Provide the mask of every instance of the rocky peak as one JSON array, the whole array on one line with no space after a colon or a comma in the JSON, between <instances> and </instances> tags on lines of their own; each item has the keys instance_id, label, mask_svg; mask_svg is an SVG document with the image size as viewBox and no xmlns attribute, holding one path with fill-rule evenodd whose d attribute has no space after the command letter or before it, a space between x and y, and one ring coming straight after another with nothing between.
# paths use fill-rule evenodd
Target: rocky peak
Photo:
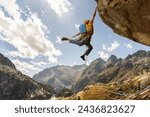
<instances>
[{"instance_id":1,"label":"rocky peak","mask_svg":"<svg viewBox=\"0 0 150 117\"><path fill-rule=\"evenodd\" d=\"M135 54L129 55L125 58L127 59L130 59L140 57L150 57L150 52L149 51L147 52L144 50L140 50L134 53Z\"/></svg>"},{"instance_id":2,"label":"rocky peak","mask_svg":"<svg viewBox=\"0 0 150 117\"><path fill-rule=\"evenodd\" d=\"M86 75L84 74L89 74L87 75L92 74L96 72L97 73L101 71L106 63L106 61L102 60L104 59L99 58L97 59L90 63L90 64L83 72L81 76Z\"/></svg>"},{"instance_id":3,"label":"rocky peak","mask_svg":"<svg viewBox=\"0 0 150 117\"><path fill-rule=\"evenodd\" d=\"M115 55L111 55L107 61L107 63L109 63L113 64L117 63L118 59Z\"/></svg>"},{"instance_id":4,"label":"rocky peak","mask_svg":"<svg viewBox=\"0 0 150 117\"><path fill-rule=\"evenodd\" d=\"M117 66L121 66L122 62L122 59L120 57L115 65Z\"/></svg>"},{"instance_id":5,"label":"rocky peak","mask_svg":"<svg viewBox=\"0 0 150 117\"><path fill-rule=\"evenodd\" d=\"M114 65L118 62L118 58L114 55L111 55L107 61L104 67L105 68L112 67Z\"/></svg>"},{"instance_id":6,"label":"rocky peak","mask_svg":"<svg viewBox=\"0 0 150 117\"><path fill-rule=\"evenodd\" d=\"M107 61L108 63L110 61L111 63L115 63L119 60L118 59L115 55L111 55Z\"/></svg>"},{"instance_id":7,"label":"rocky peak","mask_svg":"<svg viewBox=\"0 0 150 117\"><path fill-rule=\"evenodd\" d=\"M103 59L99 58L95 60L89 65L89 67L87 68L92 69L93 69L97 72L101 71L102 68L106 63Z\"/></svg>"},{"instance_id":8,"label":"rocky peak","mask_svg":"<svg viewBox=\"0 0 150 117\"><path fill-rule=\"evenodd\" d=\"M15 65L6 57L4 57L0 52L0 64L3 65L10 67L14 69L16 69Z\"/></svg>"},{"instance_id":9,"label":"rocky peak","mask_svg":"<svg viewBox=\"0 0 150 117\"><path fill-rule=\"evenodd\" d=\"M131 56L138 57L146 57L147 56L147 52L143 50L139 50L141 51L138 51Z\"/></svg>"}]
</instances>

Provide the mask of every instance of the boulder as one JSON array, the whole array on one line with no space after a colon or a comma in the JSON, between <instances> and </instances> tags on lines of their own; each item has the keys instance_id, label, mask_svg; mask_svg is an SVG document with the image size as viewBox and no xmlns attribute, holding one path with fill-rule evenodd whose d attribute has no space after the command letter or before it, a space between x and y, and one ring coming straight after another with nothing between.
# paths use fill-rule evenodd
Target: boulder
<instances>
[{"instance_id":1,"label":"boulder","mask_svg":"<svg viewBox=\"0 0 150 117\"><path fill-rule=\"evenodd\" d=\"M99 14L104 23L106 24L111 28L112 28L114 32L120 35L128 38L134 41L145 45L150 46L150 7L150 1L148 0L99 0L98 3L98 8Z\"/></svg>"}]
</instances>

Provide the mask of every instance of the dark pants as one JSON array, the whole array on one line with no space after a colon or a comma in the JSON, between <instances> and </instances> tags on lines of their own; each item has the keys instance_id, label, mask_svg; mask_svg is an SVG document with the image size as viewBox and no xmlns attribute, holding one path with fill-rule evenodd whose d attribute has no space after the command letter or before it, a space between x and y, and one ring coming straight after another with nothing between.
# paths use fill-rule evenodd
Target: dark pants
<instances>
[{"instance_id":1,"label":"dark pants","mask_svg":"<svg viewBox=\"0 0 150 117\"><path fill-rule=\"evenodd\" d=\"M88 35L84 36L81 35L79 38L80 39L73 39L69 40L70 43L75 44L79 46L81 46L86 45L88 48L86 51L83 55L85 56L86 54L88 56L91 51L92 51L93 47L90 43L91 41L91 36L86 36ZM83 37L82 39L80 38Z\"/></svg>"}]
</instances>

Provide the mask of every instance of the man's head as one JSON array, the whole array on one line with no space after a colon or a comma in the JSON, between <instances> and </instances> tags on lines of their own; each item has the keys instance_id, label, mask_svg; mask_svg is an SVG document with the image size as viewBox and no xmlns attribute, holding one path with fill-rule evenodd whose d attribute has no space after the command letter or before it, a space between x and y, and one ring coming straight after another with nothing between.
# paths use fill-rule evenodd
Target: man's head
<instances>
[{"instance_id":1,"label":"man's head","mask_svg":"<svg viewBox=\"0 0 150 117\"><path fill-rule=\"evenodd\" d=\"M86 20L85 19L84 24L88 24L90 20Z\"/></svg>"}]
</instances>

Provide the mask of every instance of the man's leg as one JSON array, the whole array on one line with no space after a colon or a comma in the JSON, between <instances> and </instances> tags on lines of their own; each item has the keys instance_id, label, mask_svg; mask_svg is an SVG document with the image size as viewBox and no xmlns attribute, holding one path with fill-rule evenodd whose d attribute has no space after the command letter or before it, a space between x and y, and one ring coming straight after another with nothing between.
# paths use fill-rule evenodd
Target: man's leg
<instances>
[{"instance_id":1,"label":"man's leg","mask_svg":"<svg viewBox=\"0 0 150 117\"><path fill-rule=\"evenodd\" d=\"M84 41L80 40L81 41L72 39L68 41L70 42L69 43L75 44L79 46L82 46L86 43Z\"/></svg>"},{"instance_id":2,"label":"man's leg","mask_svg":"<svg viewBox=\"0 0 150 117\"><path fill-rule=\"evenodd\" d=\"M88 43L87 40L79 40L81 41L75 40L71 40L68 42L81 46L86 45L88 48L85 53L81 56L81 59L85 61L85 55L87 55L88 56L90 52L91 52L93 48L91 44L90 45L90 40Z\"/></svg>"},{"instance_id":3,"label":"man's leg","mask_svg":"<svg viewBox=\"0 0 150 117\"><path fill-rule=\"evenodd\" d=\"M93 47L90 43L90 42L84 44L88 47L88 48L85 53L80 57L85 61L85 56L88 56L92 50L93 48Z\"/></svg>"},{"instance_id":4,"label":"man's leg","mask_svg":"<svg viewBox=\"0 0 150 117\"><path fill-rule=\"evenodd\" d=\"M87 43L86 45L88 48L84 54L82 55L86 56L84 55L88 56L92 50L93 48L93 46L89 43L91 42Z\"/></svg>"},{"instance_id":5,"label":"man's leg","mask_svg":"<svg viewBox=\"0 0 150 117\"><path fill-rule=\"evenodd\" d=\"M78 39L73 39L69 40L70 43L75 44L79 46L81 46L85 45L87 36L87 34L83 34L79 36Z\"/></svg>"},{"instance_id":6,"label":"man's leg","mask_svg":"<svg viewBox=\"0 0 150 117\"><path fill-rule=\"evenodd\" d=\"M88 56L90 52L91 52L93 48L91 44L90 45L90 41L91 35L90 37L87 35L83 37L85 38L81 40L74 39L70 39L66 37L62 38L62 41L69 41L69 43L75 44L79 46L81 46L86 45L88 48L85 53L81 56L82 60L86 61L85 60L85 55L87 55ZM80 37L79 36L79 38L80 38ZM88 39L88 40L87 41L87 39Z\"/></svg>"},{"instance_id":7,"label":"man's leg","mask_svg":"<svg viewBox=\"0 0 150 117\"><path fill-rule=\"evenodd\" d=\"M75 44L79 46L81 46L85 45L85 41L87 41L83 38L87 35L82 35L77 39L71 39L67 37L63 37L62 40L63 41L69 41L69 43Z\"/></svg>"}]
</instances>

